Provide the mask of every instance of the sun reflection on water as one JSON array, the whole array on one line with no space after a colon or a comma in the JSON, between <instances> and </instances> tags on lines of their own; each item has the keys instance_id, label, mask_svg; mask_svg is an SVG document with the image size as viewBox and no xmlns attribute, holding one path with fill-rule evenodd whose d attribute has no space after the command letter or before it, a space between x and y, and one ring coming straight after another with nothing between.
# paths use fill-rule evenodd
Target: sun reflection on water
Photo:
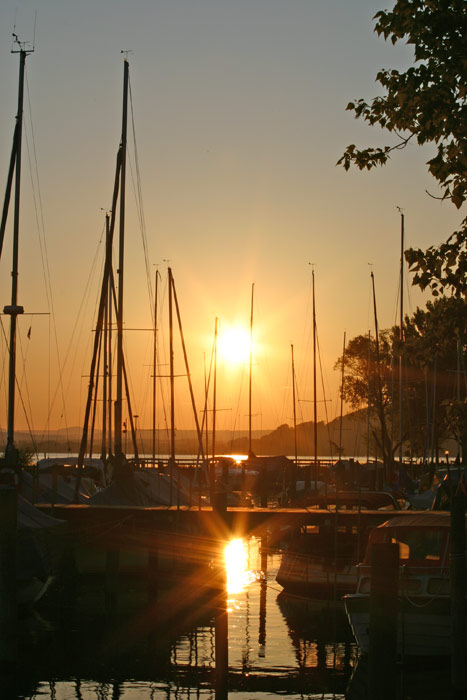
<instances>
[{"instance_id":1,"label":"sun reflection on water","mask_svg":"<svg viewBox=\"0 0 467 700\"><path fill-rule=\"evenodd\" d=\"M230 594L237 594L242 592L247 585L256 579L256 573L249 569L249 564L246 544L243 539L236 539L230 541L225 548L225 560L227 584L227 592Z\"/></svg>"}]
</instances>

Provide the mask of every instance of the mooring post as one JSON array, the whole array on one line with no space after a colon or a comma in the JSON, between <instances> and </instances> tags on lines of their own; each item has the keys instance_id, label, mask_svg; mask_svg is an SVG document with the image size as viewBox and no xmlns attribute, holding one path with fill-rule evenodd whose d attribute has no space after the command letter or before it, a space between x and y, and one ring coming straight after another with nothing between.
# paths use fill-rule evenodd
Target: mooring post
<instances>
[{"instance_id":1,"label":"mooring post","mask_svg":"<svg viewBox=\"0 0 467 700\"><path fill-rule=\"evenodd\" d=\"M267 591L267 555L268 539L267 534L261 537L260 549L261 547L261 570L260 593L259 616L259 625L258 638L259 654L260 658L265 656L266 636L266 613Z\"/></svg>"},{"instance_id":2,"label":"mooring post","mask_svg":"<svg viewBox=\"0 0 467 700\"><path fill-rule=\"evenodd\" d=\"M16 587L16 544L17 522L17 491L13 486L1 485L0 490L0 665L6 665L17 660L17 610Z\"/></svg>"},{"instance_id":3,"label":"mooring post","mask_svg":"<svg viewBox=\"0 0 467 700\"><path fill-rule=\"evenodd\" d=\"M465 619L466 613L465 592L466 588L465 549L466 545L465 526L465 495L451 497L451 547L450 570L451 594L451 621L452 643L451 666L451 684L457 690L466 689L465 646Z\"/></svg>"},{"instance_id":4,"label":"mooring post","mask_svg":"<svg viewBox=\"0 0 467 700\"><path fill-rule=\"evenodd\" d=\"M369 699L374 700L394 700L396 692L397 623L398 603L399 549L398 544L388 543L381 543L372 545L371 556L371 580L368 663L369 685Z\"/></svg>"},{"instance_id":5,"label":"mooring post","mask_svg":"<svg viewBox=\"0 0 467 700\"><path fill-rule=\"evenodd\" d=\"M223 555L224 551L223 543L220 548L219 557L219 569L217 573L216 609L215 624L215 700L227 700L228 696L228 623L227 600L227 585L226 572Z\"/></svg>"}]
</instances>

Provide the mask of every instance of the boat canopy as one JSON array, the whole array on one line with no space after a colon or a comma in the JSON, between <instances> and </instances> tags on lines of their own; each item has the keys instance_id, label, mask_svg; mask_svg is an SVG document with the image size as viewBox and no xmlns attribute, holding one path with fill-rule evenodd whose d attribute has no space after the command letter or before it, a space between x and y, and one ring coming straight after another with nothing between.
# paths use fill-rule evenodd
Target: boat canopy
<instances>
[{"instance_id":1,"label":"boat canopy","mask_svg":"<svg viewBox=\"0 0 467 700\"><path fill-rule=\"evenodd\" d=\"M396 517L384 523L371 531L369 538L364 560L364 564L369 565L370 563L372 545L379 543L398 543L400 563L407 566L428 568L435 567L444 567L448 565L448 558L450 527L450 513L430 513L405 517Z\"/></svg>"}]
</instances>

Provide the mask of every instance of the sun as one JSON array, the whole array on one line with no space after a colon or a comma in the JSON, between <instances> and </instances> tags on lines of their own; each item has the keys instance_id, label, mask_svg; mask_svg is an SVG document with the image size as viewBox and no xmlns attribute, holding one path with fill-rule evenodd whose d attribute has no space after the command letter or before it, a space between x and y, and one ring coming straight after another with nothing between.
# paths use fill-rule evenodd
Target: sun
<instances>
[{"instance_id":1,"label":"sun","mask_svg":"<svg viewBox=\"0 0 467 700\"><path fill-rule=\"evenodd\" d=\"M220 334L218 341L218 352L220 357L229 364L241 364L247 362L250 356L250 333L244 328L238 326L234 327L226 327Z\"/></svg>"}]
</instances>

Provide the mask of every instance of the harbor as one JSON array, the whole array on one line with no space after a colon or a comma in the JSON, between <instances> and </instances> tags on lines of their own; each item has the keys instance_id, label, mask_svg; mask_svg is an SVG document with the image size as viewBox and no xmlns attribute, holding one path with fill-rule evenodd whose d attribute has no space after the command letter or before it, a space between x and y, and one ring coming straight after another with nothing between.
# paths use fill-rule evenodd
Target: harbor
<instances>
[{"instance_id":1,"label":"harbor","mask_svg":"<svg viewBox=\"0 0 467 700\"><path fill-rule=\"evenodd\" d=\"M297 700L461 700L467 691L467 281L467 218L460 223L437 204L448 201L459 211L467 198L465 171L465 1L394 0L393 10L379 10L375 1L318 4L200 0L195 4L135 1L130 10L102 0L84 11L43 0L45 44L36 44L37 13L28 17L6 0L0 18L11 27L8 57L19 69L15 90L8 70L0 72L0 133L0 155L6 174L0 229L0 365L0 696L10 700L202 700L269 700L282 695ZM375 75L384 95L336 106L346 92L367 84L368 57L381 58L363 31L371 4L373 29L399 62L415 61L405 72L382 69ZM388 133L393 145L358 148L355 128L345 126L342 110ZM434 195L417 173L414 145L436 149L426 166L438 189ZM401 153L396 178L359 177ZM108 57L115 54L118 42L119 71ZM446 243L438 243L446 224L450 230Z\"/></svg>"}]
</instances>

